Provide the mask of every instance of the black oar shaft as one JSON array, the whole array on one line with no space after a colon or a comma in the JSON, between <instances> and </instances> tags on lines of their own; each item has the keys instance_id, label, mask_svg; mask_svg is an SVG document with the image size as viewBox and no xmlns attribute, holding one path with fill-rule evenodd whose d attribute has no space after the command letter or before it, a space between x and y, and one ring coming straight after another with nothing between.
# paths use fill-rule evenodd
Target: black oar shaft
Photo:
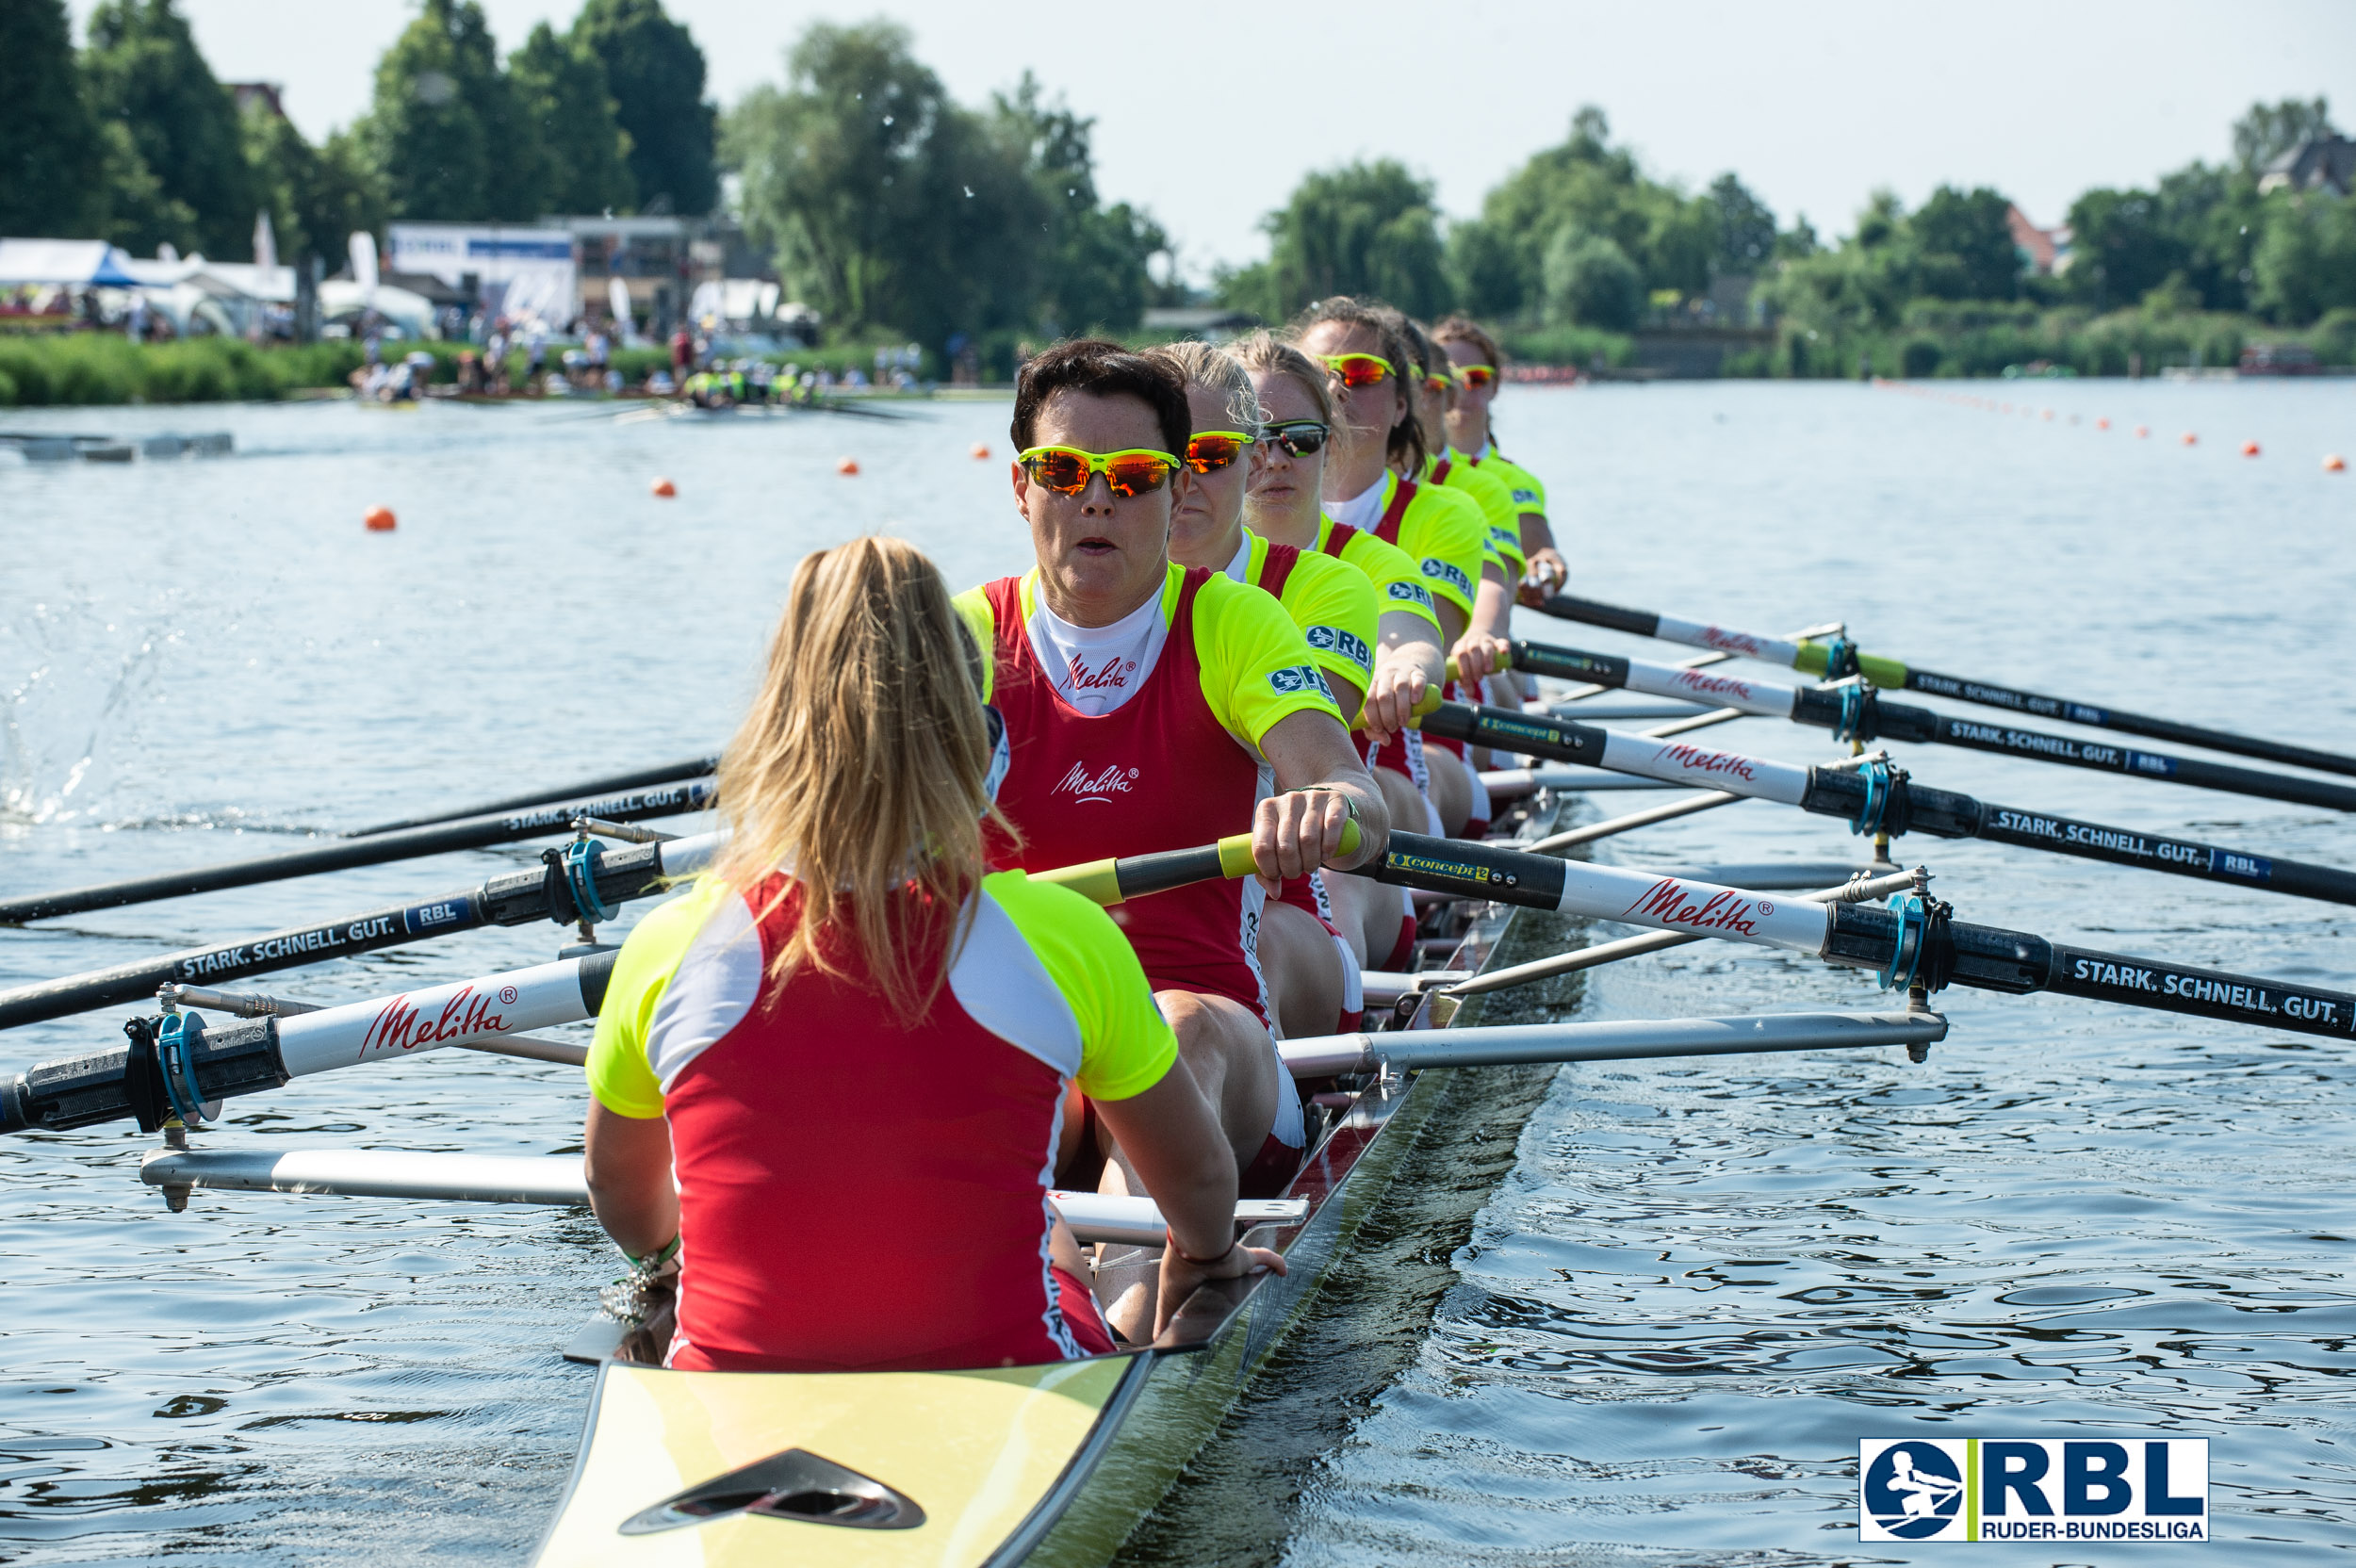
<instances>
[{"instance_id":1,"label":"black oar shaft","mask_svg":"<svg viewBox=\"0 0 2356 1568\"><path fill-rule=\"evenodd\" d=\"M165 983L215 984L493 925L518 925L544 919L569 924L582 917L561 868L551 864L491 879L475 890L427 902L391 906L317 924L289 928L247 940L191 949L0 992L0 1030L144 999ZM663 870L663 844L601 850L593 862L597 899L608 906L661 892L671 884Z\"/></svg>"},{"instance_id":2,"label":"black oar shaft","mask_svg":"<svg viewBox=\"0 0 2356 1568\"><path fill-rule=\"evenodd\" d=\"M515 810L589 796L610 794L708 776L716 771L718 758L709 757L683 760L489 802L464 808L381 824L346 833L342 837L357 839Z\"/></svg>"},{"instance_id":3,"label":"black oar shaft","mask_svg":"<svg viewBox=\"0 0 2356 1568\"><path fill-rule=\"evenodd\" d=\"M2345 776L2356 776L2356 758L2033 693L1908 667L1906 689L2056 720Z\"/></svg>"},{"instance_id":4,"label":"black oar shaft","mask_svg":"<svg viewBox=\"0 0 2356 1568\"><path fill-rule=\"evenodd\" d=\"M577 815L624 822L682 814L706 808L712 795L710 783L695 780L599 799L572 801L516 812L333 842L291 853L140 877L0 903L0 923L17 923L491 845L563 832Z\"/></svg>"},{"instance_id":5,"label":"black oar shaft","mask_svg":"<svg viewBox=\"0 0 2356 1568\"><path fill-rule=\"evenodd\" d=\"M2317 779L2271 773L1944 715L1924 708L1879 700L1869 688L1800 688L1792 714L1794 721L1854 734L1858 738L1937 743L2120 775L2348 811L2356 811L2356 787Z\"/></svg>"},{"instance_id":6,"label":"black oar shaft","mask_svg":"<svg viewBox=\"0 0 2356 1568\"><path fill-rule=\"evenodd\" d=\"M1858 771L1820 767L1810 770L1808 792L1800 804L1808 812L1857 822L1877 808L1879 829L1894 837L1916 831L1945 839L1971 839L2283 894L2356 906L2356 873L2265 856L2155 832L2124 828L1983 801L1961 792L1932 789L1904 777L1881 786ZM1888 788L1888 800L1876 808L1872 796L1876 788Z\"/></svg>"}]
</instances>

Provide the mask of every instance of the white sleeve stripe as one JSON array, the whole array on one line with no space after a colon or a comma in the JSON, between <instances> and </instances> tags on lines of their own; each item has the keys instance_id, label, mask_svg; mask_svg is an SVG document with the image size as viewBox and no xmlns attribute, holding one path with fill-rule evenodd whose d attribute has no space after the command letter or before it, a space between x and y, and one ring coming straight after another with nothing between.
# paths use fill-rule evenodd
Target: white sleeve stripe
<instances>
[{"instance_id":1,"label":"white sleeve stripe","mask_svg":"<svg viewBox=\"0 0 2356 1568\"><path fill-rule=\"evenodd\" d=\"M1077 1078L1084 1061L1081 1026L1067 999L1008 914L985 891L974 896L973 918L966 940L947 976L948 987L961 1006L981 1026L1066 1078Z\"/></svg>"},{"instance_id":2,"label":"white sleeve stripe","mask_svg":"<svg viewBox=\"0 0 2356 1568\"><path fill-rule=\"evenodd\" d=\"M731 891L712 912L681 958L655 1008L646 1042L649 1064L666 1097L679 1077L703 1052L741 1023L761 998L765 970L763 944L744 896Z\"/></svg>"}]
</instances>

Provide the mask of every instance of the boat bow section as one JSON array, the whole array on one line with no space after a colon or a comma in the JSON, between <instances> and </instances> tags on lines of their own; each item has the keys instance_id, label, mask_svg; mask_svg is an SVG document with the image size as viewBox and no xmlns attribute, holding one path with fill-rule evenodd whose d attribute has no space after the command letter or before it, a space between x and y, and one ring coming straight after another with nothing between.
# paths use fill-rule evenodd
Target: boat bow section
<instances>
[{"instance_id":1,"label":"boat bow section","mask_svg":"<svg viewBox=\"0 0 2356 1568\"><path fill-rule=\"evenodd\" d=\"M565 1505L534 1560L550 1568L613 1564L752 1568L756 1565L980 1568L1028 1524L1121 1402L1122 1387L1143 1352L1052 1364L977 1371L834 1374L712 1373L609 1363L600 1373L587 1438Z\"/></svg>"}]
</instances>

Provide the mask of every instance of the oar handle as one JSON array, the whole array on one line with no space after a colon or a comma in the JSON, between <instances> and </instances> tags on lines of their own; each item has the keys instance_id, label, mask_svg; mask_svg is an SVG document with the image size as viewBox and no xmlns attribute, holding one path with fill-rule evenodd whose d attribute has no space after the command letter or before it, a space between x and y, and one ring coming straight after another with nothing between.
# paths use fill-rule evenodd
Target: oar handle
<instances>
[{"instance_id":1,"label":"oar handle","mask_svg":"<svg viewBox=\"0 0 2356 1568\"><path fill-rule=\"evenodd\" d=\"M1509 647L1505 654L1499 658L1492 674L1513 669L1513 652L1520 645L1516 644ZM1464 678L1460 671L1457 660L1451 656L1446 661L1445 673L1449 680L1459 680Z\"/></svg>"},{"instance_id":2,"label":"oar handle","mask_svg":"<svg viewBox=\"0 0 2356 1568\"><path fill-rule=\"evenodd\" d=\"M1238 879L1256 872L1250 833L1228 836L1210 845L1106 859L1031 873L1031 880L1067 887L1096 903L1108 906L1149 894L1214 879ZM1358 823L1353 819L1344 824L1338 853L1345 856L1355 853L1363 840Z\"/></svg>"}]
</instances>

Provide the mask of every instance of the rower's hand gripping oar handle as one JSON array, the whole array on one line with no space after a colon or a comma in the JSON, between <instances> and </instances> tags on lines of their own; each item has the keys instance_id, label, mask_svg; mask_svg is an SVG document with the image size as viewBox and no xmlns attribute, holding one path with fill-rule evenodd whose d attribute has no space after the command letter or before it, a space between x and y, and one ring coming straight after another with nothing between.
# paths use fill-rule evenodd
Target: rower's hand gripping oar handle
<instances>
[{"instance_id":1,"label":"rower's hand gripping oar handle","mask_svg":"<svg viewBox=\"0 0 2356 1568\"><path fill-rule=\"evenodd\" d=\"M1222 878L1232 880L1253 874L1257 869L1252 847L1252 834L1228 836L1208 846L1105 859L1034 873L1029 879L1066 887L1107 907L1127 900L1200 882ZM1358 824L1354 817L1343 825L1338 853L1345 856L1355 853L1363 840Z\"/></svg>"}]
</instances>

